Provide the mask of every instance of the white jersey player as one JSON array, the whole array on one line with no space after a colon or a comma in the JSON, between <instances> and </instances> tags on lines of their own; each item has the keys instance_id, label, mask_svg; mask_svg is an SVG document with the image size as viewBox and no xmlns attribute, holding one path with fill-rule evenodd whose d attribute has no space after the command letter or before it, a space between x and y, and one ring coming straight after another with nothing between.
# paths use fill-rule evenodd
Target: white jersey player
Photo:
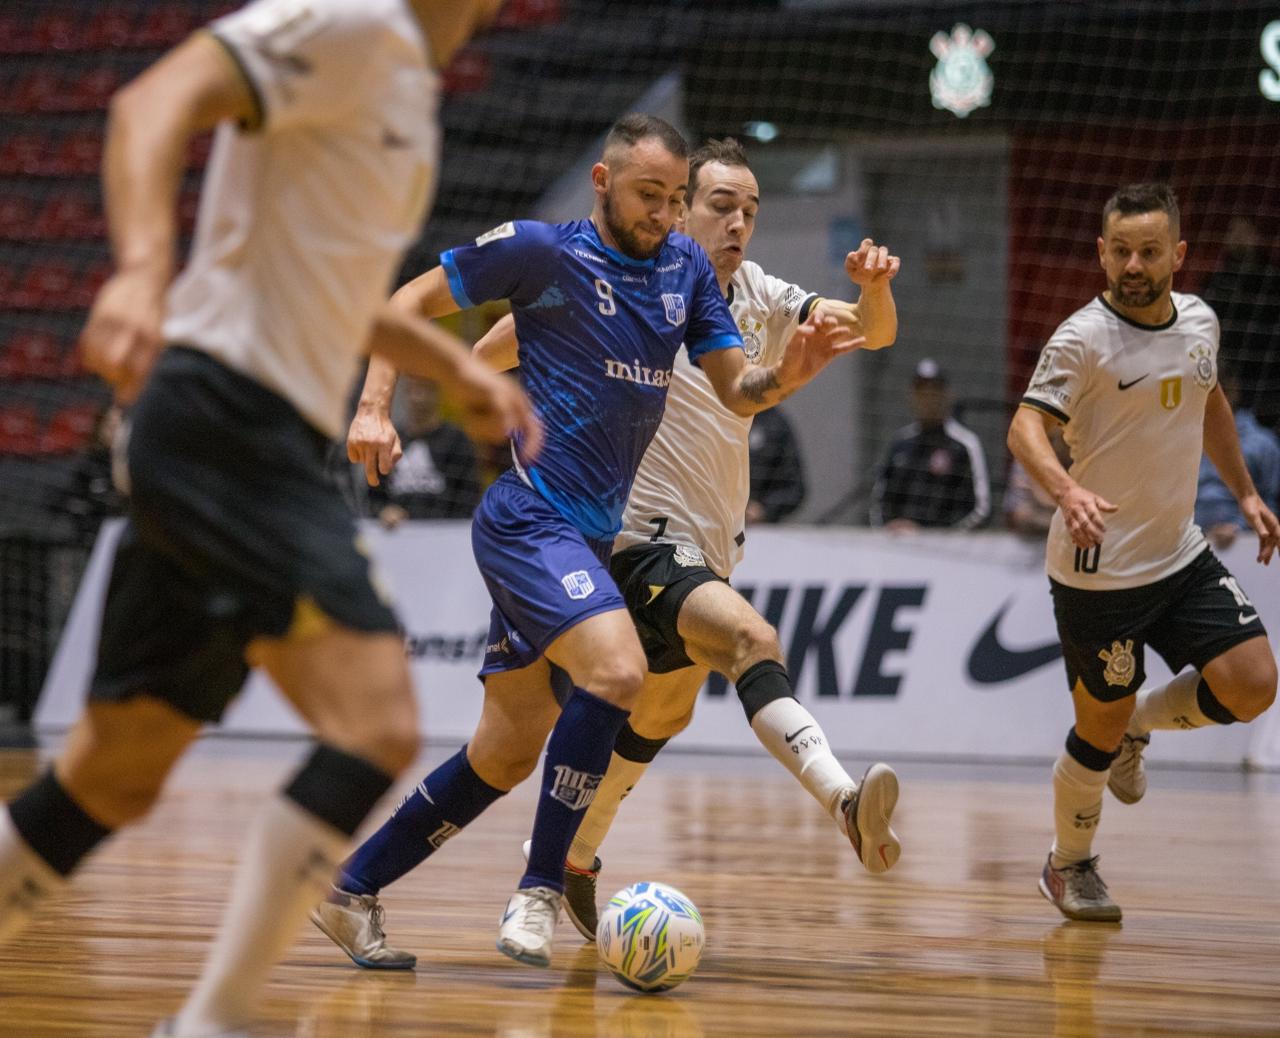
<instances>
[{"instance_id":1,"label":"white jersey player","mask_svg":"<svg viewBox=\"0 0 1280 1038\"><path fill-rule=\"evenodd\" d=\"M1172 278L1185 258L1176 200L1167 185L1145 184L1123 187L1106 204L1098 250L1108 290L1062 323L1046 346L1008 435L1011 452L1059 504L1048 535L1047 567L1076 719L1054 771L1056 838L1040 879L1040 891L1070 919L1117 922L1122 914L1099 876L1091 849L1100 819L1104 786L1124 804L1139 801L1147 788L1141 757L1153 729L1182 729L1252 720L1272 703L1276 688L1276 665L1257 612L1240 586L1215 557L1192 518L1202 449L1213 461L1259 538L1259 561L1268 564L1280 537L1280 523L1256 493L1241 453L1231 409L1218 382L1218 321L1209 307L1195 296L1172 292ZM1177 676L1167 685L1142 691L1145 646L1150 645ZM1073 460L1069 473L1056 458L1047 434L1052 424L1060 422Z\"/></svg>"},{"instance_id":2,"label":"white jersey player","mask_svg":"<svg viewBox=\"0 0 1280 1038\"><path fill-rule=\"evenodd\" d=\"M339 427L357 356L371 344L417 374L437 378L490 440L537 425L524 395L473 359L459 341L384 305L391 278L426 211L437 166L437 75L495 0L258 0L191 37L113 98L104 159L104 186L117 271L98 294L81 340L87 363L133 405L128 451L132 506L113 564L89 703L53 767L0 812L0 940L16 934L98 843L148 811L170 769L207 722L216 721L241 688L251 662L262 665L315 730L320 744L282 792L267 803L248 840L231 902L203 977L181 1013L155 1032L170 1036L243 1034L271 967L323 890L351 834L417 751L415 705L396 617L374 586L350 513L324 473L325 447ZM195 134L218 126L190 263L170 291L177 243L176 198L188 142Z\"/></svg>"},{"instance_id":3,"label":"white jersey player","mask_svg":"<svg viewBox=\"0 0 1280 1038\"><path fill-rule=\"evenodd\" d=\"M734 681L753 729L764 746L796 776L848 836L868 872L884 872L896 862L901 848L889 823L898 795L896 774L877 763L856 783L835 759L816 720L794 697L776 632L726 581L742 556L744 519L750 492L748 439L752 420L732 414L719 404L705 374L679 357L663 421L642 462L628 502L611 566L646 650L650 671L638 704L616 742L611 764L572 846L566 868L565 907L584 938L595 940L595 882L600 866L595 854L621 802L665 742L688 725L699 689L712 669ZM759 206L758 187L737 141L710 141L691 156L686 230L709 254L750 358L766 365L781 355L794 329L816 308L862 331L868 348L888 347L896 336L896 313L889 287L899 260L868 240L846 259L846 271L863 292L857 304L826 300L771 276L744 258Z\"/></svg>"}]
</instances>

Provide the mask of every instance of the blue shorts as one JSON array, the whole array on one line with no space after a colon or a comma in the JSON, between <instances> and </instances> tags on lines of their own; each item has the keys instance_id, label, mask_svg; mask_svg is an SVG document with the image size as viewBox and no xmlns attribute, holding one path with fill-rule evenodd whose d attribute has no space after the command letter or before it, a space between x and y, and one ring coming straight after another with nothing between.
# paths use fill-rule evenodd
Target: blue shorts
<instances>
[{"instance_id":1,"label":"blue shorts","mask_svg":"<svg viewBox=\"0 0 1280 1038\"><path fill-rule=\"evenodd\" d=\"M557 512L543 497L508 470L491 485L477 508L472 527L473 552L493 603L489 636L480 675L523 668L536 662L559 635L593 615L627 607L607 568L613 542L590 540ZM563 684L563 671L555 685Z\"/></svg>"}]
</instances>

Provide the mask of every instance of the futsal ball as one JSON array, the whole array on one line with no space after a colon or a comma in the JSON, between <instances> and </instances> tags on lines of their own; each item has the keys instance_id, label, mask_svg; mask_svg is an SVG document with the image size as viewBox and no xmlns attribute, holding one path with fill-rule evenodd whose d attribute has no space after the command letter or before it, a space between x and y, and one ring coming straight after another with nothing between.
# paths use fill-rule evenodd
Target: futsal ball
<instances>
[{"instance_id":1,"label":"futsal ball","mask_svg":"<svg viewBox=\"0 0 1280 1038\"><path fill-rule=\"evenodd\" d=\"M659 992L673 988L691 976L700 961L705 935L701 915L692 902L676 888L655 882L638 882L620 891L611 898L602 912L597 929L598 956L618 980L628 987L641 992Z\"/></svg>"}]
</instances>

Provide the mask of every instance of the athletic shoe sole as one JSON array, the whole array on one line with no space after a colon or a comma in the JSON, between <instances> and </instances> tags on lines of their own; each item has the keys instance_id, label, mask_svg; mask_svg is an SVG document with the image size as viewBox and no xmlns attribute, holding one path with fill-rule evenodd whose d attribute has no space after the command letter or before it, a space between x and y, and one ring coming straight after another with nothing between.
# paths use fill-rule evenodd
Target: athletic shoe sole
<instances>
[{"instance_id":1,"label":"athletic shoe sole","mask_svg":"<svg viewBox=\"0 0 1280 1038\"><path fill-rule=\"evenodd\" d=\"M318 913L313 912L310 917L315 926L323 933L358 966L368 970L391 971L400 971L413 970L416 966L416 956L403 963L381 963L362 958L349 951L342 942L328 927L322 920Z\"/></svg>"},{"instance_id":2,"label":"athletic shoe sole","mask_svg":"<svg viewBox=\"0 0 1280 1038\"><path fill-rule=\"evenodd\" d=\"M851 840L865 868L870 874L881 874L893 868L901 856L901 843L889 824L899 796L899 786L896 774L888 765L878 763L870 766L864 774L851 804ZM857 839L852 835L856 829Z\"/></svg>"}]
</instances>

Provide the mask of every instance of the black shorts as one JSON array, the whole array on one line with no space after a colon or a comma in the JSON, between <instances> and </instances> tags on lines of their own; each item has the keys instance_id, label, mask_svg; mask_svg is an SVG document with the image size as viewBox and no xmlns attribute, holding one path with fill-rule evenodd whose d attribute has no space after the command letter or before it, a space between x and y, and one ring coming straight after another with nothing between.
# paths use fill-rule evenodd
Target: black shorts
<instances>
[{"instance_id":1,"label":"black shorts","mask_svg":"<svg viewBox=\"0 0 1280 1038\"><path fill-rule=\"evenodd\" d=\"M163 353L144 392L131 412L127 454L131 493L130 512L110 576L91 699L120 700L142 693L159 697L196 720L217 721L246 678L245 649L255 637L281 637L320 614L358 632L397 632L400 628L388 601L375 590L368 559L359 546L355 519L324 467L328 441L282 397L198 351L174 346Z\"/></svg>"},{"instance_id":2,"label":"black shorts","mask_svg":"<svg viewBox=\"0 0 1280 1038\"><path fill-rule=\"evenodd\" d=\"M1127 589L1103 591L1081 590L1050 581L1055 614L1070 686L1081 680L1092 698L1105 702L1116 701L1136 692L1145 680L1144 649L1149 644L1176 674L1189 664L1199 670L1231 647L1266 633L1255 609L1211 550L1206 548L1194 561L1179 571L1152 584Z\"/></svg>"},{"instance_id":3,"label":"black shorts","mask_svg":"<svg viewBox=\"0 0 1280 1038\"><path fill-rule=\"evenodd\" d=\"M610 563L610 571L627 605L646 655L650 673L667 673L694 665L678 632L677 622L680 609L688 595L699 585L713 581L728 583L705 565L700 551L685 546L665 543L639 545L614 554Z\"/></svg>"}]
</instances>

